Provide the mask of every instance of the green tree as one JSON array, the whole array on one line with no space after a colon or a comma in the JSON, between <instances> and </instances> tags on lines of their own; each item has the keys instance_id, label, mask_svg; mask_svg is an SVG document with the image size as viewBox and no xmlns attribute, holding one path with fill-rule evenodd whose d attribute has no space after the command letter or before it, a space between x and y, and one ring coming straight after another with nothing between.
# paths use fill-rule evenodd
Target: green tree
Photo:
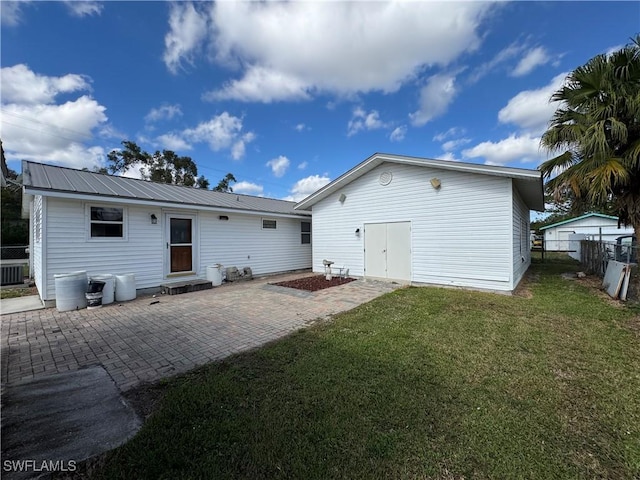
<instances>
[{"instance_id":1,"label":"green tree","mask_svg":"<svg viewBox=\"0 0 640 480\"><path fill-rule=\"evenodd\" d=\"M209 183L207 179L198 175L197 166L189 156L179 156L174 152L170 150L157 151L151 154L143 150L134 142L126 140L122 142L123 148L119 150L112 150L107 156L108 164L106 168L107 172L113 174L122 173L132 168L139 167L142 178L157 182L201 188L209 188Z\"/></svg>"},{"instance_id":2,"label":"green tree","mask_svg":"<svg viewBox=\"0 0 640 480\"><path fill-rule=\"evenodd\" d=\"M3 246L20 245L26 245L29 243L28 232L28 219L22 219L22 198L21 177L13 169L8 169L1 140L0 141L0 163L3 179L0 195L1 214L0 229L0 241Z\"/></svg>"},{"instance_id":3,"label":"green tree","mask_svg":"<svg viewBox=\"0 0 640 480\"><path fill-rule=\"evenodd\" d=\"M221 179L217 186L212 189L212 190L220 192L227 192L232 193L234 189L230 186L230 182L236 182L236 179L232 173L228 173L223 179Z\"/></svg>"},{"instance_id":4,"label":"green tree","mask_svg":"<svg viewBox=\"0 0 640 480\"><path fill-rule=\"evenodd\" d=\"M547 130L542 136L541 145L549 151L561 154L541 164L539 168L548 179L547 188L553 194L556 201L568 201L575 206L586 205L593 209L605 209L608 213L619 216L621 222L634 228L636 234L640 239L640 34L631 43L609 55L598 55L569 74L563 86L553 94L551 100L559 104Z\"/></svg>"}]
</instances>

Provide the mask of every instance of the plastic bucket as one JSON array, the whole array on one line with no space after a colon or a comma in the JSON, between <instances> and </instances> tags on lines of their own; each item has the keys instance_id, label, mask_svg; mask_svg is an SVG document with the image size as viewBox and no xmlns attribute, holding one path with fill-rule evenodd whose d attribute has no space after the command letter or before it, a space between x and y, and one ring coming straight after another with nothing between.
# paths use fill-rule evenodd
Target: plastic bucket
<instances>
[{"instance_id":1,"label":"plastic bucket","mask_svg":"<svg viewBox=\"0 0 640 480\"><path fill-rule=\"evenodd\" d=\"M213 286L220 286L222 283L222 272L223 266L219 264L214 264L216 265L206 267L206 277L208 281L211 281Z\"/></svg>"},{"instance_id":2,"label":"plastic bucket","mask_svg":"<svg viewBox=\"0 0 640 480\"><path fill-rule=\"evenodd\" d=\"M101 274L99 275L91 276L91 280L100 281L105 283L104 287L102 291L102 304L105 305L113 303L115 299L115 279L114 275L110 274Z\"/></svg>"},{"instance_id":3,"label":"plastic bucket","mask_svg":"<svg viewBox=\"0 0 640 480\"><path fill-rule=\"evenodd\" d=\"M132 300L136 298L136 291L135 276L134 272L129 274L119 275L115 275L115 300L119 302L124 301Z\"/></svg>"},{"instance_id":4,"label":"plastic bucket","mask_svg":"<svg viewBox=\"0 0 640 480\"><path fill-rule=\"evenodd\" d=\"M102 300L103 296L102 292L86 292L85 295L87 302L87 309L94 309L102 307Z\"/></svg>"},{"instance_id":5,"label":"plastic bucket","mask_svg":"<svg viewBox=\"0 0 640 480\"><path fill-rule=\"evenodd\" d=\"M57 310L61 312L87 308L87 302L85 296L87 286L87 271L77 271L69 273L54 275L55 286L56 306Z\"/></svg>"}]
</instances>

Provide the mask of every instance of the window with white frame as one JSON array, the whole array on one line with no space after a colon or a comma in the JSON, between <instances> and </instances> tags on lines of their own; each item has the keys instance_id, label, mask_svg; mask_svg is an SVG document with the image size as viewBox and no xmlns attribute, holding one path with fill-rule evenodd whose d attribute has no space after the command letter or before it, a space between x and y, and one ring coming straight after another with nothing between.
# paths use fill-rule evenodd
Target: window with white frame
<instances>
[{"instance_id":1,"label":"window with white frame","mask_svg":"<svg viewBox=\"0 0 640 480\"><path fill-rule=\"evenodd\" d=\"M126 213L124 207L88 206L90 238L111 238L109 239L125 238L125 219Z\"/></svg>"},{"instance_id":2,"label":"window with white frame","mask_svg":"<svg viewBox=\"0 0 640 480\"><path fill-rule=\"evenodd\" d=\"M272 219L262 219L262 228L265 229L276 229L277 227L277 225L276 220Z\"/></svg>"},{"instance_id":3,"label":"window with white frame","mask_svg":"<svg viewBox=\"0 0 640 480\"><path fill-rule=\"evenodd\" d=\"M301 222L301 244L311 244L311 222Z\"/></svg>"}]
</instances>

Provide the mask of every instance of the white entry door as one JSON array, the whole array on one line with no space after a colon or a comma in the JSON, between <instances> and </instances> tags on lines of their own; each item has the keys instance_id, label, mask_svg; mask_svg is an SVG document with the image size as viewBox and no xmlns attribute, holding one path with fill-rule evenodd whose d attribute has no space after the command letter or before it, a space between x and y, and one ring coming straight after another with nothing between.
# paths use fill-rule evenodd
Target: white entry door
<instances>
[{"instance_id":1,"label":"white entry door","mask_svg":"<svg viewBox=\"0 0 640 480\"><path fill-rule=\"evenodd\" d=\"M389 223L379 223L365 224L364 228L365 262L365 276L408 281L411 281L411 229L410 222L393 222Z\"/></svg>"}]
</instances>

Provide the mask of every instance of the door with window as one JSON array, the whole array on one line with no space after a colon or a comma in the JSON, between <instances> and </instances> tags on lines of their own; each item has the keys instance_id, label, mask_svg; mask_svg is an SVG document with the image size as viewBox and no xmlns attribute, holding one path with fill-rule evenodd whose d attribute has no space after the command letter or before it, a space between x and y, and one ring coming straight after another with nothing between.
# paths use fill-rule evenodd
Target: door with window
<instances>
[{"instance_id":1,"label":"door with window","mask_svg":"<svg viewBox=\"0 0 640 480\"><path fill-rule=\"evenodd\" d=\"M174 274L186 274L194 272L195 254L194 244L195 234L195 217L186 215L177 215L167 214L166 222L167 230L166 234L167 242L167 272L169 275Z\"/></svg>"}]
</instances>

